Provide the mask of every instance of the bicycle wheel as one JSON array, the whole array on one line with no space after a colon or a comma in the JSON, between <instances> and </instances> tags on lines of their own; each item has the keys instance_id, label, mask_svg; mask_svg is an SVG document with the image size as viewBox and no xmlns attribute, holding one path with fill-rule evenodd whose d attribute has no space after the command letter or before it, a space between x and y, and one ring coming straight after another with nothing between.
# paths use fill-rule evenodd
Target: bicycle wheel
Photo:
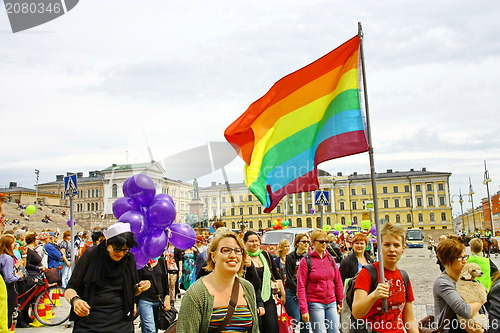
<instances>
[{"instance_id":1,"label":"bicycle wheel","mask_svg":"<svg viewBox=\"0 0 500 333\"><path fill-rule=\"evenodd\" d=\"M52 286L36 297L35 301L33 305L33 309L36 319L41 323L48 326L56 326L66 321L69 317L71 307L68 301L64 297L65 288L58 286Z\"/></svg>"}]
</instances>

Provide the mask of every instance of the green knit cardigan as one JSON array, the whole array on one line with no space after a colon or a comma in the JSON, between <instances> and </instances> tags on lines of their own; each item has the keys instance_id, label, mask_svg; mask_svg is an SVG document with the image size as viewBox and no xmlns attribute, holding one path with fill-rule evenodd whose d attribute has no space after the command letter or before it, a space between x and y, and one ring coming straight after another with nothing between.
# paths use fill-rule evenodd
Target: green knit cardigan
<instances>
[{"instance_id":1,"label":"green knit cardigan","mask_svg":"<svg viewBox=\"0 0 500 333\"><path fill-rule=\"evenodd\" d=\"M203 278L199 278L193 285L191 285L185 295L183 296L178 318L176 333L207 333L212 315L213 311L214 297L209 292L204 283L202 282ZM253 285L243 278L239 278L240 284L243 289L245 298L252 314L253 322L252 333L259 333L258 322L258 318L256 304L256 297Z\"/></svg>"}]
</instances>

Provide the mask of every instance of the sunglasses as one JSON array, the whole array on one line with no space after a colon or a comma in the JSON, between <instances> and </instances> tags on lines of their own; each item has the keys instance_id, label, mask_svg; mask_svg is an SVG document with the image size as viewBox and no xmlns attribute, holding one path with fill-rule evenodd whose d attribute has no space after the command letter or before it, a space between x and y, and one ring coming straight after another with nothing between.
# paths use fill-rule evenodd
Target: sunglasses
<instances>
[{"instance_id":1,"label":"sunglasses","mask_svg":"<svg viewBox=\"0 0 500 333\"><path fill-rule=\"evenodd\" d=\"M299 241L301 243L308 244L311 242L306 240L305 241L301 241L303 240Z\"/></svg>"},{"instance_id":2,"label":"sunglasses","mask_svg":"<svg viewBox=\"0 0 500 333\"><path fill-rule=\"evenodd\" d=\"M461 262L467 261L469 257L469 255L463 255L465 256L457 257L456 258L457 260Z\"/></svg>"},{"instance_id":3,"label":"sunglasses","mask_svg":"<svg viewBox=\"0 0 500 333\"><path fill-rule=\"evenodd\" d=\"M237 255L242 255L244 251L245 250L239 247L234 248L228 247L221 247L220 249L220 253L227 255L228 255L232 252L233 252Z\"/></svg>"},{"instance_id":4,"label":"sunglasses","mask_svg":"<svg viewBox=\"0 0 500 333\"><path fill-rule=\"evenodd\" d=\"M131 249L127 248L120 249L113 246L112 246L114 253L119 253L123 252L125 254L129 252L130 250Z\"/></svg>"},{"instance_id":5,"label":"sunglasses","mask_svg":"<svg viewBox=\"0 0 500 333\"><path fill-rule=\"evenodd\" d=\"M327 240L316 240L316 242L323 244L329 244L329 241Z\"/></svg>"}]
</instances>

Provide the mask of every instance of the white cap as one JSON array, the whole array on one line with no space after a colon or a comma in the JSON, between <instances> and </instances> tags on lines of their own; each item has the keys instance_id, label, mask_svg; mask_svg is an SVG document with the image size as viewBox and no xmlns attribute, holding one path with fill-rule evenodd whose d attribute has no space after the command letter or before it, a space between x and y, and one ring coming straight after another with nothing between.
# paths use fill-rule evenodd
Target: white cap
<instances>
[{"instance_id":1,"label":"white cap","mask_svg":"<svg viewBox=\"0 0 500 333\"><path fill-rule=\"evenodd\" d=\"M120 234L127 232L131 232L130 225L131 224L120 222L111 225L106 231L102 232L106 239L109 239Z\"/></svg>"}]
</instances>

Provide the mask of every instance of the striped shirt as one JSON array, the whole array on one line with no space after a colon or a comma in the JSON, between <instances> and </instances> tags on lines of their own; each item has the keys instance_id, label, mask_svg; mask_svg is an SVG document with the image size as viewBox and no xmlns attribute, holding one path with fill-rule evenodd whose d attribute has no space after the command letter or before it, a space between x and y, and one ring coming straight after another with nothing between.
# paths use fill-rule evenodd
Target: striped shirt
<instances>
[{"instance_id":1,"label":"striped shirt","mask_svg":"<svg viewBox=\"0 0 500 333\"><path fill-rule=\"evenodd\" d=\"M248 306L244 305L237 305L231 319L226 326L221 332L248 332L251 330L253 323L252 315ZM228 306L224 307L220 307L214 308L210 322L209 330L215 330L224 320L228 310Z\"/></svg>"}]
</instances>

